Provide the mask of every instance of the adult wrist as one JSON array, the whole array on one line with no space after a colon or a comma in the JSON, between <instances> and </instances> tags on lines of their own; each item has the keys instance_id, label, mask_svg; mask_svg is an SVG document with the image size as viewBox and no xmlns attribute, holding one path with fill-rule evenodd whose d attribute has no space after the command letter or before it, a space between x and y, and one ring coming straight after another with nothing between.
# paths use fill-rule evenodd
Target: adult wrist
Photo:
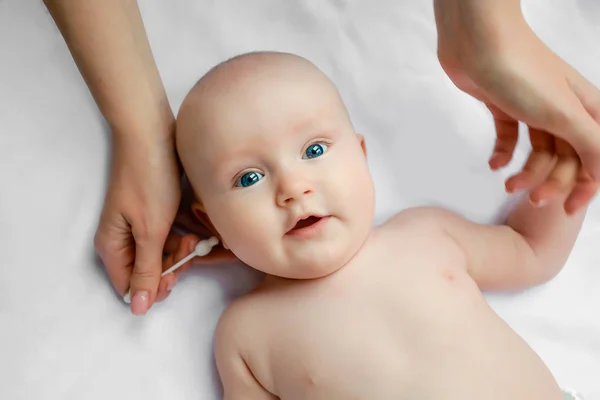
<instances>
[{"instance_id":1,"label":"adult wrist","mask_svg":"<svg viewBox=\"0 0 600 400\"><path fill-rule=\"evenodd\" d=\"M520 5L520 1L510 0L434 0L434 7L438 37L438 58L444 68L449 70L458 69L465 72L485 69L500 54L504 52L507 46L512 46L525 35L532 33L523 16Z\"/></svg>"},{"instance_id":2,"label":"adult wrist","mask_svg":"<svg viewBox=\"0 0 600 400\"><path fill-rule=\"evenodd\" d=\"M133 142L148 141L153 142L174 141L175 133L175 118L168 104L165 109L157 110L148 109L145 113L142 108L140 112L108 117L107 120L111 130L111 134L118 139L128 142Z\"/></svg>"}]
</instances>

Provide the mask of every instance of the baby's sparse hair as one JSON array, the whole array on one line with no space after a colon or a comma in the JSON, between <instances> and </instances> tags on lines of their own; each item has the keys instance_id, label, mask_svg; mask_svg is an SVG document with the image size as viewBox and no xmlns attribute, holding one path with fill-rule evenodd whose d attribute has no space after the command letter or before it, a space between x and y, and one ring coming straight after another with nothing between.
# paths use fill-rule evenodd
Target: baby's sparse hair
<instances>
[{"instance_id":1,"label":"baby's sparse hair","mask_svg":"<svg viewBox=\"0 0 600 400\"><path fill-rule=\"evenodd\" d=\"M223 61L212 67L195 83L186 96L177 116L178 122L185 113L185 106L197 95L217 96L229 88L235 88L245 80L255 78L265 73L274 72L282 68L288 70L296 69L310 73L311 77L319 79L334 90L343 105L343 101L339 92L333 81L313 63L304 57L292 53L273 51L254 51L237 55ZM349 121L350 117L344 106Z\"/></svg>"},{"instance_id":2,"label":"baby's sparse hair","mask_svg":"<svg viewBox=\"0 0 600 400\"><path fill-rule=\"evenodd\" d=\"M251 69L257 67L264 66L268 63L287 61L292 61L306 64L311 67L318 69L314 64L305 58L293 53L270 51L254 51L236 55L217 64L209 69L196 83L192 88L190 92L196 87L205 81L210 79L213 75L218 73L226 68L236 66L239 64L244 67Z\"/></svg>"}]
</instances>

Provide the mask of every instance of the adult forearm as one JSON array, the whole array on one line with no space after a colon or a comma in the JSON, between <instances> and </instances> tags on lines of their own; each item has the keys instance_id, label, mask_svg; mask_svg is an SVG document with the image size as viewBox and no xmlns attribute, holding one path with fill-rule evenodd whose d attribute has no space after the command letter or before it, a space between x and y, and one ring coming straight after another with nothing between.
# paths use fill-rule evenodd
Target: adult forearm
<instances>
[{"instance_id":1,"label":"adult forearm","mask_svg":"<svg viewBox=\"0 0 600 400\"><path fill-rule=\"evenodd\" d=\"M451 68L456 67L460 64L461 68L472 69L476 70L480 64L485 64L487 58L501 50L501 46L516 40L528 26L522 14L519 0L434 0L434 9L438 38L438 56L443 65Z\"/></svg>"},{"instance_id":2,"label":"adult forearm","mask_svg":"<svg viewBox=\"0 0 600 400\"><path fill-rule=\"evenodd\" d=\"M520 0L434 0L434 8L436 21L438 22L449 19L455 19L462 20L472 26L473 22L486 24L495 21L500 18L508 18L521 16Z\"/></svg>"},{"instance_id":3,"label":"adult forearm","mask_svg":"<svg viewBox=\"0 0 600 400\"><path fill-rule=\"evenodd\" d=\"M100 110L111 126L115 135L135 135L171 134L174 118L152 54L136 0L45 0L44 2L63 36L74 59Z\"/></svg>"},{"instance_id":4,"label":"adult forearm","mask_svg":"<svg viewBox=\"0 0 600 400\"><path fill-rule=\"evenodd\" d=\"M454 8L458 7L464 11L475 10L480 10L486 12L495 12L509 10L514 11L520 7L520 0L434 0L434 5L436 9L444 7L449 7Z\"/></svg>"}]
</instances>

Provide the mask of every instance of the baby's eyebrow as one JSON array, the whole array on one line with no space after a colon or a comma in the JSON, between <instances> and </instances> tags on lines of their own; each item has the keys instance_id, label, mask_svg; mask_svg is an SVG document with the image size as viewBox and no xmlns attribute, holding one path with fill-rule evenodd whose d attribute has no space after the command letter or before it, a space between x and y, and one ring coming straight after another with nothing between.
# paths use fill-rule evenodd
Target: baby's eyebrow
<instances>
[{"instance_id":1,"label":"baby's eyebrow","mask_svg":"<svg viewBox=\"0 0 600 400\"><path fill-rule=\"evenodd\" d=\"M243 148L237 149L225 152L222 154L217 156L216 160L213 163L213 174L214 174L220 177L224 177L228 179L232 178L239 168L242 163L244 158L247 158L248 154L248 150Z\"/></svg>"},{"instance_id":2,"label":"baby's eyebrow","mask_svg":"<svg viewBox=\"0 0 600 400\"><path fill-rule=\"evenodd\" d=\"M312 134L321 129L321 124L317 121L319 119L312 115L309 117L307 117L300 120L291 125L289 133L290 134L295 136L300 135L304 136Z\"/></svg>"}]
</instances>

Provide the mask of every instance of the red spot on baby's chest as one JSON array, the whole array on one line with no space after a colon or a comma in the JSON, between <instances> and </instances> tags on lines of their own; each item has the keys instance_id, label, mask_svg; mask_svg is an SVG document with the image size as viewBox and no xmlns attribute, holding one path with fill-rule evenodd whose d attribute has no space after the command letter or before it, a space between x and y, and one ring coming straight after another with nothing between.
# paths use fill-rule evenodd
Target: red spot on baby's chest
<instances>
[{"instance_id":1,"label":"red spot on baby's chest","mask_svg":"<svg viewBox=\"0 0 600 400\"><path fill-rule=\"evenodd\" d=\"M442 273L443 279L444 277L447 281L452 282L456 280L456 273L453 271L449 269L444 269L444 271Z\"/></svg>"}]
</instances>

